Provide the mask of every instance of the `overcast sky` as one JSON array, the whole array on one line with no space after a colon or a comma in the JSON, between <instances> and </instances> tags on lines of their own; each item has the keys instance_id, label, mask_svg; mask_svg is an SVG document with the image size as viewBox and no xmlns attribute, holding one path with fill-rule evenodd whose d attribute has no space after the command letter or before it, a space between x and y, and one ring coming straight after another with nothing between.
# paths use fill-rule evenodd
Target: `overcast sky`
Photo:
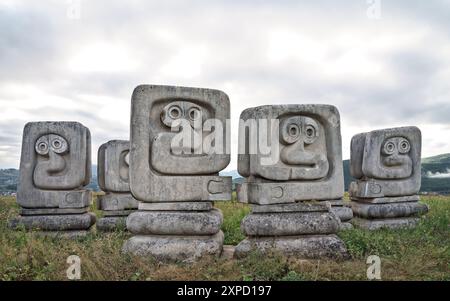
<instances>
[{"instance_id":1,"label":"overcast sky","mask_svg":"<svg viewBox=\"0 0 450 301\"><path fill-rule=\"evenodd\" d=\"M63 120L78 121L90 128L93 141L93 163L99 145L111 139L128 139L131 92L139 84L166 84L220 89L229 95L231 103L233 154L228 170L236 168L238 117L244 108L266 104L309 103L323 103L336 105L341 115L344 158L348 158L350 139L354 134L375 129L416 124L423 132L423 157L450 152L450 1L396 1L392 0L306 1L110 1L18 1L0 0L0 168L18 167L23 126L27 121Z\"/></svg>"}]
</instances>

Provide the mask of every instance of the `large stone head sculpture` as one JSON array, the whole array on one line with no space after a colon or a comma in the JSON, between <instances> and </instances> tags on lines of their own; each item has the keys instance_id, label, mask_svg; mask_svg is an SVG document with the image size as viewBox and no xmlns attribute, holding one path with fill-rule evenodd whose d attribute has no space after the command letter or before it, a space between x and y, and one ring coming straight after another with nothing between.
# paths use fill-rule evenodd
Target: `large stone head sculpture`
<instances>
[{"instance_id":1,"label":"large stone head sculpture","mask_svg":"<svg viewBox=\"0 0 450 301\"><path fill-rule=\"evenodd\" d=\"M89 130L78 122L33 122L27 124L24 129L20 168L20 182L18 190L18 203L23 207L61 207L70 206L71 201L75 206L79 206L86 200L82 192L79 196L75 193L67 193L63 196L59 193L78 190L89 183L91 175L91 159L90 154L91 146Z\"/></svg>"},{"instance_id":2,"label":"large stone head sculpture","mask_svg":"<svg viewBox=\"0 0 450 301\"><path fill-rule=\"evenodd\" d=\"M114 192L130 192L129 183L129 149L130 151L129 141L119 140L112 140L100 146L98 153L98 184L103 191Z\"/></svg>"},{"instance_id":3,"label":"large stone head sculpture","mask_svg":"<svg viewBox=\"0 0 450 301\"><path fill-rule=\"evenodd\" d=\"M359 181L353 182L350 187L350 195L357 197L370 197L393 196L410 195L418 193L420 188L421 172L421 131L416 127L402 127L398 128L378 130L367 133L363 133L353 136L351 143L351 175Z\"/></svg>"},{"instance_id":4,"label":"large stone head sculpture","mask_svg":"<svg viewBox=\"0 0 450 301\"><path fill-rule=\"evenodd\" d=\"M264 106L246 109L241 115L241 123L239 131L239 143L238 172L245 177L249 177L246 194L249 202L262 203L281 203L315 199L334 199L343 197L343 180L340 127L339 113L335 107L327 105L279 105L275 106Z\"/></svg>"},{"instance_id":5,"label":"large stone head sculpture","mask_svg":"<svg viewBox=\"0 0 450 301\"><path fill-rule=\"evenodd\" d=\"M164 86L143 85L135 88L132 98L132 106L130 152L130 187L133 194L137 199L144 202L217 200L230 198L231 179L218 176L218 172L226 167L229 163L230 157L225 148L229 133L226 126L230 113L230 106L228 96L224 93L217 90L195 88ZM209 148L204 145L213 145L218 147Z\"/></svg>"}]
</instances>

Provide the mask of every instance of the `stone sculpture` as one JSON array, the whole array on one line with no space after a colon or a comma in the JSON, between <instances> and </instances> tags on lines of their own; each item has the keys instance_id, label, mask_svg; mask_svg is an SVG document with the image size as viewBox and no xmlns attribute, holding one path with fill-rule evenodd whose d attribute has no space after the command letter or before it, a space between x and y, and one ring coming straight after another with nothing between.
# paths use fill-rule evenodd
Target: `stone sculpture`
<instances>
[{"instance_id":1,"label":"stone sculpture","mask_svg":"<svg viewBox=\"0 0 450 301\"><path fill-rule=\"evenodd\" d=\"M130 151L129 141L117 140L112 140L100 146L98 153L98 185L106 194L98 197L97 206L99 210L103 210L104 217L99 219L96 225L97 229L104 231L111 231L117 229L126 228L126 220L127 216L138 208L138 202L131 194L129 186L129 149Z\"/></svg>"},{"instance_id":2,"label":"stone sculpture","mask_svg":"<svg viewBox=\"0 0 450 301\"><path fill-rule=\"evenodd\" d=\"M331 210L331 201L338 205L342 204L344 189L339 112L335 107L327 105L275 105L250 108L243 111L240 118L239 139L238 172L246 178L238 192L238 201L251 204L253 211L241 222L241 229L248 236L236 247L235 256L242 257L255 250L262 252L280 252L286 255L304 258L318 258L322 257L343 258L347 256L346 245L335 235L340 225L340 220ZM270 142L270 152L264 149Z\"/></svg>"},{"instance_id":3,"label":"stone sculpture","mask_svg":"<svg viewBox=\"0 0 450 301\"><path fill-rule=\"evenodd\" d=\"M429 211L427 205L420 203L418 194L421 183L421 131L416 127L400 127L388 129L378 130L367 133L363 133L353 136L351 143L351 176L358 180L351 183L349 190L354 215L359 217L352 220L353 224L366 229L412 227L418 223L420 215Z\"/></svg>"},{"instance_id":4,"label":"stone sculpture","mask_svg":"<svg viewBox=\"0 0 450 301\"><path fill-rule=\"evenodd\" d=\"M84 235L95 222L95 215L88 212L88 208L91 203L91 192L83 187L89 184L91 175L91 140L89 130L78 122L31 122L24 127L20 168L20 178L17 195L17 201L21 208L19 217L10 220L9 226L15 228L23 226L27 229L36 229L48 234L62 234L66 236L75 236Z\"/></svg>"},{"instance_id":5,"label":"stone sculpture","mask_svg":"<svg viewBox=\"0 0 450 301\"><path fill-rule=\"evenodd\" d=\"M139 202L138 211L129 215L127 219L127 228L134 236L124 244L123 252L144 256L150 254L160 260L176 260L191 261L207 255L220 255L223 245L223 234L220 230L223 218L220 210L214 209L212 201L231 200L231 177L220 177L218 173L229 164L230 156L225 147L229 138L226 124L230 114L230 106L228 96L221 91L208 89L166 86L142 85L135 88L132 96L130 154L130 188L133 195ZM210 149L205 149L205 145L215 145Z\"/></svg>"}]
</instances>

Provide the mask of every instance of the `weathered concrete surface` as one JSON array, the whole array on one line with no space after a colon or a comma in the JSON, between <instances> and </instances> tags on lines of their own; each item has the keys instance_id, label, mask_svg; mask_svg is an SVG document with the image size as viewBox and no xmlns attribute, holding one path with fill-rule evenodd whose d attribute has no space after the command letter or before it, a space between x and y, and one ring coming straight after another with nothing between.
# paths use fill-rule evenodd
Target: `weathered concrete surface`
<instances>
[{"instance_id":1,"label":"weathered concrete surface","mask_svg":"<svg viewBox=\"0 0 450 301\"><path fill-rule=\"evenodd\" d=\"M20 211L20 215L26 216L29 215L55 215L76 214L82 214L88 212L89 207L85 207L83 208L37 208L33 209L21 208Z\"/></svg>"},{"instance_id":2,"label":"weathered concrete surface","mask_svg":"<svg viewBox=\"0 0 450 301\"><path fill-rule=\"evenodd\" d=\"M242 258L247 256L251 253L257 251L263 254L280 253L286 256L304 259L318 259L322 258L341 259L345 259L349 257L346 247L342 240L335 235L317 235L305 236L300 236L271 237L251 238L247 238L238 244L235 250L234 256L237 258Z\"/></svg>"},{"instance_id":3,"label":"weathered concrete surface","mask_svg":"<svg viewBox=\"0 0 450 301\"><path fill-rule=\"evenodd\" d=\"M95 215L92 213L86 213L84 214L58 215L49 215L27 216L19 216L9 221L9 227L15 229L23 225L27 230L32 229L47 231L54 231L77 230L87 230L95 223L96 219Z\"/></svg>"},{"instance_id":4,"label":"weathered concrete surface","mask_svg":"<svg viewBox=\"0 0 450 301\"><path fill-rule=\"evenodd\" d=\"M26 124L24 128L20 166L20 176L17 194L17 201L20 206L26 208L82 208L90 205L90 192L78 189L90 183L91 171L91 140L89 130L78 122L32 122Z\"/></svg>"},{"instance_id":5,"label":"weathered concrete surface","mask_svg":"<svg viewBox=\"0 0 450 301\"><path fill-rule=\"evenodd\" d=\"M175 137L180 137L181 129L199 137L205 138L212 133L204 128L206 121L214 119L217 142L217 148L220 144L225 146L230 134L225 125L230 116L230 102L228 96L223 92L216 90L184 87L149 85L141 85L136 87L132 95L130 149L130 186L132 194L141 202L170 202L231 200L231 177L221 177L217 174L229 164L230 156L224 149L214 152L207 153L196 145L182 150L199 150L199 154L193 154L186 151L176 154L172 148ZM176 126L177 123L186 123L183 127Z\"/></svg>"},{"instance_id":6,"label":"weathered concrete surface","mask_svg":"<svg viewBox=\"0 0 450 301\"><path fill-rule=\"evenodd\" d=\"M363 133L353 136L351 144L351 152L350 167L351 175L358 180L352 182L349 189L350 197L363 198L394 197L398 196L413 195L419 192L421 181L421 131L416 127L400 127L373 131L368 133Z\"/></svg>"},{"instance_id":7,"label":"weathered concrete surface","mask_svg":"<svg viewBox=\"0 0 450 301\"><path fill-rule=\"evenodd\" d=\"M142 211L209 211L213 209L213 202L177 202L169 203L171 202L155 203L147 203L139 202L138 209Z\"/></svg>"},{"instance_id":8,"label":"weathered concrete surface","mask_svg":"<svg viewBox=\"0 0 450 301\"><path fill-rule=\"evenodd\" d=\"M391 229L410 228L416 227L420 220L420 218L412 217L405 218L400 218L378 219L371 220L359 218L352 218L351 223L356 227L368 230L377 230L383 228Z\"/></svg>"},{"instance_id":9,"label":"weathered concrete surface","mask_svg":"<svg viewBox=\"0 0 450 301\"><path fill-rule=\"evenodd\" d=\"M340 222L345 222L351 220L353 217L353 212L351 208L344 206L332 206L331 208L331 212L332 212L342 221Z\"/></svg>"},{"instance_id":10,"label":"weathered concrete surface","mask_svg":"<svg viewBox=\"0 0 450 301\"><path fill-rule=\"evenodd\" d=\"M393 203L385 204L364 204L356 202L352 202L352 209L355 215L359 217L367 218L368 219L387 218L406 217L414 215L421 215L427 213L429 209L427 205L422 203L416 202Z\"/></svg>"},{"instance_id":11,"label":"weathered concrete surface","mask_svg":"<svg viewBox=\"0 0 450 301\"><path fill-rule=\"evenodd\" d=\"M127 219L127 228L132 234L155 235L210 235L215 234L220 231L220 227L223 221L223 216L220 210L215 209L207 212L173 211L140 211L130 214Z\"/></svg>"},{"instance_id":12,"label":"weathered concrete surface","mask_svg":"<svg viewBox=\"0 0 450 301\"><path fill-rule=\"evenodd\" d=\"M138 201L129 193L109 193L109 192L104 195L98 197L97 202L97 208L100 210L110 211L115 210L123 210L138 209Z\"/></svg>"},{"instance_id":13,"label":"weathered concrete surface","mask_svg":"<svg viewBox=\"0 0 450 301\"><path fill-rule=\"evenodd\" d=\"M98 162L97 166L98 170L98 182L99 186L103 191L114 192L130 192L129 183L129 157L130 145L129 141L123 140L112 140L101 145L98 151Z\"/></svg>"},{"instance_id":14,"label":"weathered concrete surface","mask_svg":"<svg viewBox=\"0 0 450 301\"><path fill-rule=\"evenodd\" d=\"M96 226L97 230L104 231L106 231L126 230L126 216L112 216L108 217L105 217L101 218L97 221Z\"/></svg>"},{"instance_id":15,"label":"weathered concrete surface","mask_svg":"<svg viewBox=\"0 0 450 301\"><path fill-rule=\"evenodd\" d=\"M122 250L123 252L140 256L151 256L160 261L179 261L190 262L198 260L207 256L220 256L222 251L224 235L222 231L221 231L211 236L170 236L142 235L134 236L125 242Z\"/></svg>"},{"instance_id":16,"label":"weathered concrete surface","mask_svg":"<svg viewBox=\"0 0 450 301\"><path fill-rule=\"evenodd\" d=\"M241 224L241 229L247 236L287 236L313 234L329 234L338 232L340 220L335 215L330 212L310 212L306 213L302 212L294 212L292 213L274 213L252 214L249 215L244 218Z\"/></svg>"},{"instance_id":17,"label":"weathered concrete surface","mask_svg":"<svg viewBox=\"0 0 450 301\"><path fill-rule=\"evenodd\" d=\"M330 204L326 202L313 202L303 201L305 202L300 202L289 204L264 205L251 205L251 213L271 213L294 212L328 212L331 208Z\"/></svg>"},{"instance_id":18,"label":"weathered concrete surface","mask_svg":"<svg viewBox=\"0 0 450 301\"><path fill-rule=\"evenodd\" d=\"M304 200L325 200L342 198L344 193L339 112L334 106L326 105L272 105L246 109L241 114L240 118L242 122L239 129L240 153L238 157L238 170L241 175L247 178L245 183L241 185L238 197L240 201L262 205L291 203ZM270 142L271 150L271 155L261 153L259 148L253 146L258 143L257 139ZM279 135L270 131L262 131L270 126L264 125L261 120L270 125L271 120L279 120Z\"/></svg>"},{"instance_id":19,"label":"weathered concrete surface","mask_svg":"<svg viewBox=\"0 0 450 301\"><path fill-rule=\"evenodd\" d=\"M398 203L407 202L416 202L420 201L420 199L419 195L414 195L410 196L406 196L392 197L370 198L360 198L352 197L352 200L357 202L359 203L380 204Z\"/></svg>"}]
</instances>

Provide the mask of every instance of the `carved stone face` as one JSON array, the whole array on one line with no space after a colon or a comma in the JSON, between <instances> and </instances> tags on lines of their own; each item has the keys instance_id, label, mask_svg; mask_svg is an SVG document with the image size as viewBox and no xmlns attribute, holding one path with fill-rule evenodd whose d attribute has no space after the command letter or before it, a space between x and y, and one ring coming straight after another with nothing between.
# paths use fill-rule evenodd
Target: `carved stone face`
<instances>
[{"instance_id":1,"label":"carved stone face","mask_svg":"<svg viewBox=\"0 0 450 301\"><path fill-rule=\"evenodd\" d=\"M420 161L420 155L421 138L419 129L412 127L403 127L390 129L373 131L374 132L360 134L353 137L351 148L351 172L354 177L358 179L365 177L369 178L382 180L399 179L406 179L412 177L415 169Z\"/></svg>"},{"instance_id":2,"label":"carved stone face","mask_svg":"<svg viewBox=\"0 0 450 301\"><path fill-rule=\"evenodd\" d=\"M330 141L340 141L339 124L339 116L335 107L318 105L283 105L281 106L264 106L245 110L241 115L241 120L251 127L251 120L255 120L253 126L257 126L257 131L240 128L240 144L244 141L246 150L239 157L238 168L240 174L247 177L251 175L269 180L286 181L312 181L325 180L332 177L337 160L336 156L340 156L341 152L338 146L332 145ZM275 136L263 132L260 120L267 120L267 124L274 121L279 121L279 140L275 140ZM260 147L253 148L257 152L252 152L251 144L259 143L263 140L267 140L274 160L268 164L264 160L268 155L262 152ZM257 140L251 138L258 136ZM241 139L244 134L246 139Z\"/></svg>"},{"instance_id":3,"label":"carved stone face","mask_svg":"<svg viewBox=\"0 0 450 301\"><path fill-rule=\"evenodd\" d=\"M90 173L90 135L89 130L80 124L75 122L35 122L27 124L24 131L24 143L22 147L21 168L21 180L24 184L20 187L31 187L42 190L62 190L75 189L83 186L89 183Z\"/></svg>"},{"instance_id":4,"label":"carved stone face","mask_svg":"<svg viewBox=\"0 0 450 301\"><path fill-rule=\"evenodd\" d=\"M256 204L274 204L289 203L304 200L327 200L341 198L344 193L339 112L334 106L326 105L275 105L250 108L243 111L240 118L239 139L238 173L247 178L244 184L244 189L237 195L240 201Z\"/></svg>"},{"instance_id":5,"label":"carved stone face","mask_svg":"<svg viewBox=\"0 0 450 301\"><path fill-rule=\"evenodd\" d=\"M129 150L130 148L129 141L119 140L112 140L100 146L98 153L98 175L99 185L102 190L110 192L129 192Z\"/></svg>"},{"instance_id":6,"label":"carved stone face","mask_svg":"<svg viewBox=\"0 0 450 301\"><path fill-rule=\"evenodd\" d=\"M290 179L301 180L310 180L323 178L327 175L329 168L326 146L325 135L323 127L318 120L305 116L294 116L280 119L280 135L281 149L280 158L283 164L290 169Z\"/></svg>"},{"instance_id":7,"label":"carved stone face","mask_svg":"<svg viewBox=\"0 0 450 301\"><path fill-rule=\"evenodd\" d=\"M137 199L145 201L162 201L172 197L184 200L190 200L198 196L204 199L209 199L208 193L217 195L222 189L222 181L217 185L197 176L214 176L228 165L230 158L229 153L223 148L218 152L205 149L205 145L211 145L210 139L215 141L211 144L225 145L229 134L226 129L226 125L230 112L228 97L222 91L208 89L166 86L141 85L134 90L132 98L131 142L130 161L131 190ZM184 197L176 195L181 190L185 191ZM188 185L177 189L174 185ZM206 195L202 195L201 190L207 191ZM164 189L164 193L158 193Z\"/></svg>"}]
</instances>

